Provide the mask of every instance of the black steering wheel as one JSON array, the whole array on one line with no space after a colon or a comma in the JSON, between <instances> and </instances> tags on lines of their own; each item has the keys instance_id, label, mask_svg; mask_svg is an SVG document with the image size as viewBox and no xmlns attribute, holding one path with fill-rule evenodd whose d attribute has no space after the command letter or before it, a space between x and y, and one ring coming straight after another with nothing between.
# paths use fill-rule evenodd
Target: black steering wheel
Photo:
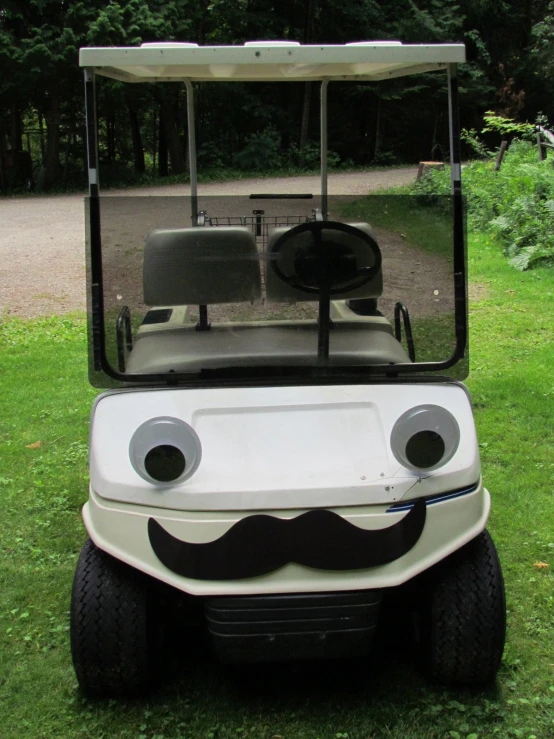
<instances>
[{"instance_id":1,"label":"black steering wheel","mask_svg":"<svg viewBox=\"0 0 554 739\"><path fill-rule=\"evenodd\" d=\"M376 242L370 235L359 229L344 223L333 221L310 221L294 227L284 233L276 240L271 249L270 260L271 267L279 278L288 285L303 292L316 294L324 290L331 296L359 289L372 280L381 268L381 252ZM352 239L347 237L353 237L359 241L358 249L353 246ZM360 256L363 262L370 264L360 266Z\"/></svg>"}]
</instances>

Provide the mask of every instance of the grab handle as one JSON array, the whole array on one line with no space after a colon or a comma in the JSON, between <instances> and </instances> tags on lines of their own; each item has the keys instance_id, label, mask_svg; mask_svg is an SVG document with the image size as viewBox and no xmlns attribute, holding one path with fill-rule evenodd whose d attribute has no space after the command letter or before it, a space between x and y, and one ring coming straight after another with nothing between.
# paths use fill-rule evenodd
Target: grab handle
<instances>
[{"instance_id":1,"label":"grab handle","mask_svg":"<svg viewBox=\"0 0 554 739\"><path fill-rule=\"evenodd\" d=\"M400 343L402 339L402 326L400 318L402 316L405 331L409 357L412 362L415 362L415 350L409 314L407 307L402 302L396 302L394 309L395 337Z\"/></svg>"}]
</instances>

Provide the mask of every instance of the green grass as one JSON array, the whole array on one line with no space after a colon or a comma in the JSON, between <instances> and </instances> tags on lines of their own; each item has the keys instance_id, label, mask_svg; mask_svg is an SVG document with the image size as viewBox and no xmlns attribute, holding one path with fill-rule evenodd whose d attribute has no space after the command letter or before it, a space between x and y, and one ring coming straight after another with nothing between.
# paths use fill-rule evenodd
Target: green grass
<instances>
[{"instance_id":1,"label":"green grass","mask_svg":"<svg viewBox=\"0 0 554 739\"><path fill-rule=\"evenodd\" d=\"M436 198L434 207L422 207L420 198L409 195L407 187L400 187L362 197L350 202L343 203L340 209L340 217L348 220L370 223L373 227L390 231L400 236L409 244L432 254L444 257L448 262L452 262L452 242L453 238L452 219L448 213L450 202L450 197ZM453 313L445 313L429 317L411 316L411 322L417 362L441 361L450 357L455 349L455 321ZM466 363L460 363L451 372L452 376L463 378L467 375ZM403 342L406 349L404 328L402 329Z\"/></svg>"},{"instance_id":2,"label":"green grass","mask_svg":"<svg viewBox=\"0 0 554 739\"><path fill-rule=\"evenodd\" d=\"M440 254L450 259L452 251L452 219L448 213L450 201L450 196L437 197L435 207L422 207L420 199L408 193L406 187L399 187L389 191L369 195L343 205L341 209L341 215L351 220L358 220L369 223L376 227L400 233L407 242L422 248L431 253Z\"/></svg>"},{"instance_id":3,"label":"green grass","mask_svg":"<svg viewBox=\"0 0 554 739\"><path fill-rule=\"evenodd\" d=\"M0 324L0 372L3 392L0 426L0 738L9 739L44 737L122 737L148 739L206 738L359 739L428 739L513 737L547 739L554 736L554 526L554 465L553 448L554 356L552 318L554 311L554 272L542 268L522 274L508 267L499 247L485 235L471 238L469 266L472 280L481 286L479 301L471 305L471 371L469 385L473 395L486 483L494 497L490 527L500 552L506 580L508 608L508 644L496 687L483 691L443 690L420 681L407 654L379 655L362 663L232 670L195 657L152 698L142 701L87 701L80 695L71 665L68 638L68 604L75 561L85 537L79 511L87 496L86 448L89 410L94 394L86 378L85 322L79 317L24 321L8 320Z\"/></svg>"}]
</instances>

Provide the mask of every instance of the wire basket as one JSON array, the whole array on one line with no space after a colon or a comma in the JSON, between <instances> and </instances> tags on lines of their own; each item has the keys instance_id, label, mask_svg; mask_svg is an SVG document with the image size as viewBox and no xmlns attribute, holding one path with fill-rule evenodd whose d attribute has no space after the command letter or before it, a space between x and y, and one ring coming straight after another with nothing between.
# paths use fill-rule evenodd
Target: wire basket
<instances>
[{"instance_id":1,"label":"wire basket","mask_svg":"<svg viewBox=\"0 0 554 739\"><path fill-rule=\"evenodd\" d=\"M253 211L253 215L245 216L224 216L210 217L206 211L200 211L198 215L198 226L241 226L251 229L259 249L264 253L267 246L268 236L271 230L280 227L292 227L312 220L316 220L317 216L315 209L311 216L301 215L281 215L275 216L267 215L262 211Z\"/></svg>"}]
</instances>

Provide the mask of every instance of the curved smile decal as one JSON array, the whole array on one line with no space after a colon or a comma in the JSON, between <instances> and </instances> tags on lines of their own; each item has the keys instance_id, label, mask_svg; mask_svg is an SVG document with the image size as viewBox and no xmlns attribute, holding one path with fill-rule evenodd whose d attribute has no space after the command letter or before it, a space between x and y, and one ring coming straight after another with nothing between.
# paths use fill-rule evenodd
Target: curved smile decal
<instances>
[{"instance_id":1,"label":"curved smile decal","mask_svg":"<svg viewBox=\"0 0 554 739\"><path fill-rule=\"evenodd\" d=\"M327 510L313 510L288 520L262 514L249 516L237 522L217 540L207 543L191 543L180 540L170 534L152 517L148 522L148 532L151 545L156 555L165 566L176 574L193 579L212 580L235 580L265 575L291 563L322 570L339 571L362 569L389 563L406 554L418 541L425 525L426 503L421 498L401 521L384 529L366 530L353 525L337 514Z\"/></svg>"}]
</instances>

